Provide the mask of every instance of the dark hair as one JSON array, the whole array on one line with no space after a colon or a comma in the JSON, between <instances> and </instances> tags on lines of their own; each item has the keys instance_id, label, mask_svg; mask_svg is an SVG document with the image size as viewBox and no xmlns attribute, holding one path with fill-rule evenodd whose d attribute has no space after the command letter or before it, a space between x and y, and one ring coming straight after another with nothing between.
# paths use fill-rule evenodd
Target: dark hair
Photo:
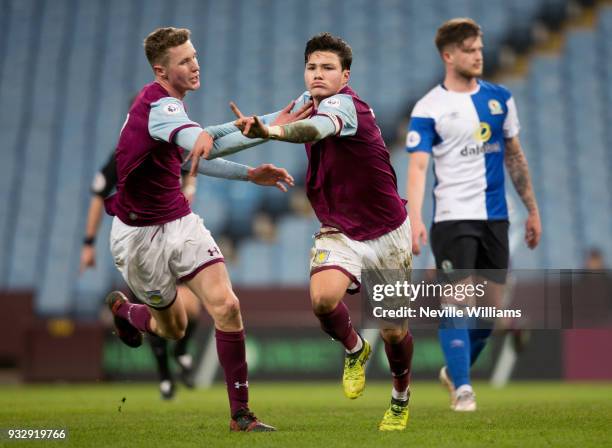
<instances>
[{"instance_id":1,"label":"dark hair","mask_svg":"<svg viewBox=\"0 0 612 448\"><path fill-rule=\"evenodd\" d=\"M169 27L156 29L145 38L144 43L145 54L151 66L158 63L165 64L167 55L167 49L181 45L188 41L191 33L189 29Z\"/></svg>"},{"instance_id":2,"label":"dark hair","mask_svg":"<svg viewBox=\"0 0 612 448\"><path fill-rule=\"evenodd\" d=\"M465 39L482 36L482 32L480 26L473 20L469 18L454 18L445 22L438 28L435 39L435 43L437 48L440 53L449 45L460 45Z\"/></svg>"},{"instance_id":3,"label":"dark hair","mask_svg":"<svg viewBox=\"0 0 612 448\"><path fill-rule=\"evenodd\" d=\"M314 36L307 42L304 55L306 64L310 55L317 51L327 51L335 53L340 59L342 70L350 69L352 61L352 49L344 40L339 37L334 36L328 32L324 32Z\"/></svg>"}]
</instances>

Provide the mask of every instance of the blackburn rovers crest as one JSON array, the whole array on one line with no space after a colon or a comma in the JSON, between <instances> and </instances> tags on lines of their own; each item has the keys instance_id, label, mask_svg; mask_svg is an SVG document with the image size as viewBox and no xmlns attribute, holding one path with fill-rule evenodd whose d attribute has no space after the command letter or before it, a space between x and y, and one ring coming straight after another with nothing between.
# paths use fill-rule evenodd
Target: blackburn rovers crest
<instances>
[{"instance_id":1,"label":"blackburn rovers crest","mask_svg":"<svg viewBox=\"0 0 612 448\"><path fill-rule=\"evenodd\" d=\"M491 115L498 115L503 114L503 110L501 105L499 101L493 99L488 102L488 105Z\"/></svg>"}]
</instances>

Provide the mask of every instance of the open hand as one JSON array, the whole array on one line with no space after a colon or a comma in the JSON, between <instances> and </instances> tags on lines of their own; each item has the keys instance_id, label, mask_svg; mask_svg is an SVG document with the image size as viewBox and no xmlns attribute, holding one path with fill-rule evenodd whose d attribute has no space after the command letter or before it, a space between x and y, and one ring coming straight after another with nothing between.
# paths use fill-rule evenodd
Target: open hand
<instances>
[{"instance_id":1,"label":"open hand","mask_svg":"<svg viewBox=\"0 0 612 448\"><path fill-rule=\"evenodd\" d=\"M269 131L267 126L256 116L245 116L240 110L235 103L230 102L230 107L237 119L234 123L242 132L246 136L250 138L261 138L265 139L269 138ZM304 119L309 117L312 110L313 104L311 100L294 112L291 112L297 101L293 100L283 109L279 113L270 126L280 126Z\"/></svg>"},{"instance_id":2,"label":"open hand","mask_svg":"<svg viewBox=\"0 0 612 448\"><path fill-rule=\"evenodd\" d=\"M272 125L278 125L278 126L287 124L304 119L308 118L312 112L313 104L312 100L306 103L300 108L296 111L292 113L291 111L295 105L296 101L292 100L284 109L281 110L279 114L271 124Z\"/></svg>"},{"instance_id":3,"label":"open hand","mask_svg":"<svg viewBox=\"0 0 612 448\"><path fill-rule=\"evenodd\" d=\"M287 192L287 186L294 186L294 179L285 169L276 167L272 164L263 164L255 168L250 168L248 172L248 177L249 181L262 186L274 186L284 192Z\"/></svg>"}]
</instances>

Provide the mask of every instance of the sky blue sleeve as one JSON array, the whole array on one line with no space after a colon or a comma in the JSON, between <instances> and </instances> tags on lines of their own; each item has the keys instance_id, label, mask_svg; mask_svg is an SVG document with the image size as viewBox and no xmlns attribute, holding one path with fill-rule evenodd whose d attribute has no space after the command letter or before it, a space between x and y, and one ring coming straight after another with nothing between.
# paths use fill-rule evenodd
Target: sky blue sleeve
<instances>
[{"instance_id":1,"label":"sky blue sleeve","mask_svg":"<svg viewBox=\"0 0 612 448\"><path fill-rule=\"evenodd\" d=\"M152 137L157 140L161 140L172 143L176 133L183 129L191 127L199 127L199 124L190 120L186 113L182 102L176 98L168 97L164 97L151 104L148 126L149 132Z\"/></svg>"},{"instance_id":2,"label":"sky blue sleeve","mask_svg":"<svg viewBox=\"0 0 612 448\"><path fill-rule=\"evenodd\" d=\"M220 158L213 160L207 160L203 159L198 162L198 173L207 176L235 180L248 181L248 166ZM191 160L187 160L187 162L183 164L182 169L188 172L191 168ZM186 155L187 159L189 156L187 153Z\"/></svg>"},{"instance_id":3,"label":"sky blue sleeve","mask_svg":"<svg viewBox=\"0 0 612 448\"><path fill-rule=\"evenodd\" d=\"M215 138L213 147L208 160L236 153L249 148L266 142L268 140L262 139L252 139L244 136L239 129L230 122L219 126L227 126L231 125L236 131L220 136L212 136ZM304 92L297 99L292 111L293 113L303 106L307 102L311 100L308 92ZM281 111L280 110L272 113L258 116L267 127L274 121ZM208 131L209 128L204 129Z\"/></svg>"},{"instance_id":4,"label":"sky blue sleeve","mask_svg":"<svg viewBox=\"0 0 612 448\"><path fill-rule=\"evenodd\" d=\"M214 139L220 138L224 136L235 132L239 132L239 129L234 125L234 121L231 121L217 125L213 125L205 127L204 130Z\"/></svg>"},{"instance_id":5,"label":"sky blue sleeve","mask_svg":"<svg viewBox=\"0 0 612 448\"><path fill-rule=\"evenodd\" d=\"M213 140L213 147L210 152L208 158L210 160L235 153L266 142L268 140L260 139L253 139L245 137L242 133L238 131ZM175 143L179 146L189 151L193 150L193 146L203 130L198 127L191 127L179 131L175 138Z\"/></svg>"},{"instance_id":6,"label":"sky blue sleeve","mask_svg":"<svg viewBox=\"0 0 612 448\"><path fill-rule=\"evenodd\" d=\"M350 95L342 94L336 94L322 101L317 110L317 115L327 116L333 123L336 130L336 134L342 137L347 136L352 136L356 134L358 125L357 114L353 99Z\"/></svg>"},{"instance_id":7,"label":"sky blue sleeve","mask_svg":"<svg viewBox=\"0 0 612 448\"><path fill-rule=\"evenodd\" d=\"M234 125L234 121L212 126L207 126L204 130L210 134L215 139L224 137L235 132L241 131ZM269 126L277 117L280 114L281 110L263 115L258 115L261 120L264 124ZM294 107L292 108L292 112L296 111L306 103L310 99L306 92L297 98Z\"/></svg>"},{"instance_id":8,"label":"sky blue sleeve","mask_svg":"<svg viewBox=\"0 0 612 448\"><path fill-rule=\"evenodd\" d=\"M213 139L223 138L224 137L234 133L241 132L235 125L233 120L222 124L207 126L203 130L210 134ZM267 114L259 117L265 125L270 125L275 119L279 115L280 111L278 111L273 113Z\"/></svg>"},{"instance_id":9,"label":"sky blue sleeve","mask_svg":"<svg viewBox=\"0 0 612 448\"><path fill-rule=\"evenodd\" d=\"M329 136L337 135L337 130L333 121L326 115L316 115L306 120L311 124L317 129L320 140Z\"/></svg>"},{"instance_id":10,"label":"sky blue sleeve","mask_svg":"<svg viewBox=\"0 0 612 448\"><path fill-rule=\"evenodd\" d=\"M222 124L207 126L203 130L210 134L213 139L223 138L224 137L234 133L241 132L235 125L233 120ZM270 125L276 118L279 115L280 111L277 111L272 113L261 116L259 117L265 125Z\"/></svg>"},{"instance_id":11,"label":"sky blue sleeve","mask_svg":"<svg viewBox=\"0 0 612 448\"><path fill-rule=\"evenodd\" d=\"M254 146L267 142L269 140L258 138L250 138L246 137L240 132L236 132L214 140L213 147L208 158L211 159L236 153Z\"/></svg>"},{"instance_id":12,"label":"sky blue sleeve","mask_svg":"<svg viewBox=\"0 0 612 448\"><path fill-rule=\"evenodd\" d=\"M189 128L184 128L177 132L174 141L180 147L190 151L192 150L195 143L203 130L199 127L187 127Z\"/></svg>"}]
</instances>

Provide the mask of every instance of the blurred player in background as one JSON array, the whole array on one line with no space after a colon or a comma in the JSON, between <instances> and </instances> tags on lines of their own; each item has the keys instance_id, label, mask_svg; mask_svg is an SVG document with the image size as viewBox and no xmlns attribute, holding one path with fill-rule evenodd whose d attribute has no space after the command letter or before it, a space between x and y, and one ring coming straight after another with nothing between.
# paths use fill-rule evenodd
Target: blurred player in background
<instances>
[{"instance_id":1,"label":"blurred player in background","mask_svg":"<svg viewBox=\"0 0 612 448\"><path fill-rule=\"evenodd\" d=\"M431 243L437 268L452 274L452 281L466 283L487 281L487 301L500 307L509 259L508 236L509 224L504 185L504 164L528 213L525 229L525 242L530 249L537 247L541 234L541 222L525 156L519 138L519 123L514 100L507 88L480 80L483 67L483 46L481 29L472 19L458 18L447 21L438 29L435 41L445 67L445 78L443 84L436 86L419 101L413 110L407 138L407 150L410 154L407 187L409 214L412 227L412 252L418 255L428 238L421 214L428 161L433 156L436 181L434 189L435 214L431 232ZM470 379L470 368L484 347L493 327L490 322L479 322L460 329L448 321L441 324L439 336L447 364L440 372L440 378L451 394L451 408L457 411L476 411L476 402ZM469 274L476 268L481 276Z\"/></svg>"},{"instance_id":2,"label":"blurred player in background","mask_svg":"<svg viewBox=\"0 0 612 448\"><path fill-rule=\"evenodd\" d=\"M199 167L200 154L209 152L217 135L215 127L202 128L187 116L182 100L187 92L200 88L200 69L195 49L191 43L189 30L168 27L155 30L144 40L145 52L155 76L154 82L145 85L132 105L122 129L116 151L117 175L117 192L105 200L106 211L114 217L111 233L111 250L115 263L132 291L146 305L132 304L119 292L112 292L106 300L114 316L116 331L123 342L132 347L141 346L143 333L152 333L164 338L176 340L184 337L187 321L181 290L177 290L177 282L183 282L200 300L215 322L217 350L227 387L231 415L230 426L231 431L274 431L273 427L260 422L250 410L248 404L248 382L244 332L239 303L232 289L221 252L200 217L192 213L188 201L180 190L180 173L183 160L183 149L190 150L191 172L273 186L286 191L285 183L293 186L293 178L283 169L267 164L254 168L220 159L205 162ZM282 113L276 119L288 118L292 114Z\"/></svg>"},{"instance_id":3,"label":"blurred player in background","mask_svg":"<svg viewBox=\"0 0 612 448\"><path fill-rule=\"evenodd\" d=\"M352 326L348 308L342 300L346 292L355 293L361 289L361 269L369 269L379 273L385 270L409 279L412 258L410 228L404 202L398 194L396 176L390 162L390 157L371 109L348 85L353 51L345 41L328 33L322 33L309 40L305 50L305 83L308 90L299 97L294 107L299 108L313 102L314 108L309 118L280 126L270 122L272 116L256 117L243 117L237 106L232 106L238 118L236 123L246 136L253 138L258 143L271 139L295 143L305 143L309 161L306 182L307 196L321 223L321 231L316 235L310 266L310 290L313 310L325 332L343 345L346 351L343 376L344 394L351 399L359 398L365 387L365 365L371 353L370 344L359 335ZM412 337L405 324L394 325L390 323L383 326L381 332L393 379L391 403L379 425L379 430L404 430L408 420L409 383L413 346ZM216 141L211 157L243 148L239 132Z\"/></svg>"},{"instance_id":4,"label":"blurred player in background","mask_svg":"<svg viewBox=\"0 0 612 448\"><path fill-rule=\"evenodd\" d=\"M601 271L606 269L606 265L603 253L598 247L590 247L585 254L584 269L594 271Z\"/></svg>"},{"instance_id":5,"label":"blurred player in background","mask_svg":"<svg viewBox=\"0 0 612 448\"><path fill-rule=\"evenodd\" d=\"M96 263L95 243L101 221L104 208L104 199L110 195L116 187L117 179L115 153L113 152L102 169L95 175L91 188L92 195L87 218L84 241L81 252L80 267L81 272L94 267ZM180 368L180 379L187 388L194 388L192 355L187 352L187 347L191 338L195 333L200 312L200 306L197 299L189 289L182 285L177 285L182 291L183 301L188 318L188 322L184 337L175 343L173 356ZM150 343L156 362L160 383L159 387L161 398L167 400L173 398L176 390L175 383L169 364L168 345L166 340L153 334L148 334L147 337ZM197 178L183 173L182 180L182 193L190 204L195 196L197 183Z\"/></svg>"}]
</instances>

